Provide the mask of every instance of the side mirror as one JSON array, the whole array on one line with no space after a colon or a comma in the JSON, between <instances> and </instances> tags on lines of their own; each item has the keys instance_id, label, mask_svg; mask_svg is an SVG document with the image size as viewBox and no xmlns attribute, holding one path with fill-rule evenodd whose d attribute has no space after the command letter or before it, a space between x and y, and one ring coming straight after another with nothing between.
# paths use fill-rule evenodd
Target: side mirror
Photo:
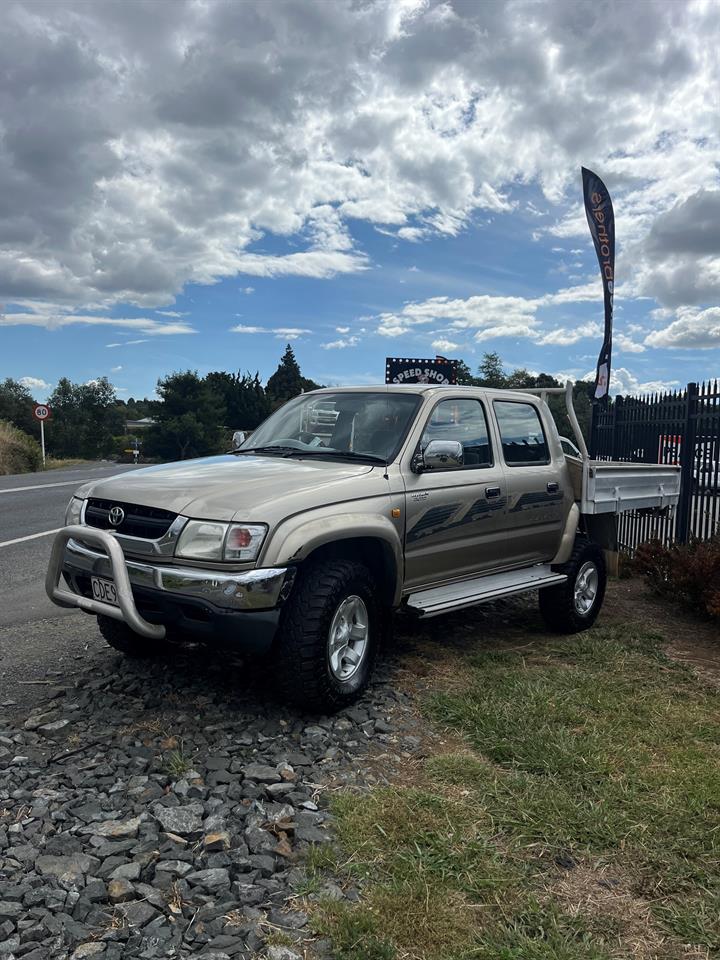
<instances>
[{"instance_id":1,"label":"side mirror","mask_svg":"<svg viewBox=\"0 0 720 960\"><path fill-rule=\"evenodd\" d=\"M440 469L445 470L462 468L464 464L463 446L459 441L435 439L429 442L423 451L417 453L412 462L412 468L414 472L421 473L426 470Z\"/></svg>"},{"instance_id":2,"label":"side mirror","mask_svg":"<svg viewBox=\"0 0 720 960\"><path fill-rule=\"evenodd\" d=\"M233 433L232 440L232 451L238 450L247 438L245 431L238 430Z\"/></svg>"}]
</instances>

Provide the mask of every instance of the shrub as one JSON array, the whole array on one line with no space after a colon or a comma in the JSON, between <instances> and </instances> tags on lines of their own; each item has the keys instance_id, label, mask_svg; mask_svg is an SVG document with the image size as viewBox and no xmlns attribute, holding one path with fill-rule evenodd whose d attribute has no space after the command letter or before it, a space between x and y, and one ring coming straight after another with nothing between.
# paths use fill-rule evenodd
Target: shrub
<instances>
[{"instance_id":1,"label":"shrub","mask_svg":"<svg viewBox=\"0 0 720 960\"><path fill-rule=\"evenodd\" d=\"M42 459L40 446L33 438L6 422L0 420L0 475L6 475L29 472L39 470L42 464Z\"/></svg>"},{"instance_id":2,"label":"shrub","mask_svg":"<svg viewBox=\"0 0 720 960\"><path fill-rule=\"evenodd\" d=\"M658 593L671 598L686 607L720 619L720 535L705 541L694 540L686 545L675 545L668 548L656 540L640 545L636 551L635 568L645 576L651 587Z\"/></svg>"}]
</instances>

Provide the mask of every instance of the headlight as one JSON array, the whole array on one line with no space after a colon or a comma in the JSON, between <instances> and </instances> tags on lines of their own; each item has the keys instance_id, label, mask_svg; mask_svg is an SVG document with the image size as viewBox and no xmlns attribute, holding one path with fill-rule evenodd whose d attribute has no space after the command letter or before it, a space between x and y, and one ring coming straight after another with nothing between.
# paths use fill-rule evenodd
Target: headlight
<instances>
[{"instance_id":1,"label":"headlight","mask_svg":"<svg viewBox=\"0 0 720 960\"><path fill-rule=\"evenodd\" d=\"M202 521L190 520L182 530L176 550L176 555L187 559L242 562L256 559L268 528L263 524L229 524L210 521Z\"/></svg>"},{"instance_id":2,"label":"headlight","mask_svg":"<svg viewBox=\"0 0 720 960\"><path fill-rule=\"evenodd\" d=\"M81 519L84 502L83 499L73 496L69 502L66 509L64 522L66 526L80 523Z\"/></svg>"},{"instance_id":3,"label":"headlight","mask_svg":"<svg viewBox=\"0 0 720 960\"><path fill-rule=\"evenodd\" d=\"M222 548L227 529L227 524L207 521L198 521L190 520L184 527L180 536L176 550L176 555L191 559L203 559L217 561L222 561Z\"/></svg>"}]
</instances>

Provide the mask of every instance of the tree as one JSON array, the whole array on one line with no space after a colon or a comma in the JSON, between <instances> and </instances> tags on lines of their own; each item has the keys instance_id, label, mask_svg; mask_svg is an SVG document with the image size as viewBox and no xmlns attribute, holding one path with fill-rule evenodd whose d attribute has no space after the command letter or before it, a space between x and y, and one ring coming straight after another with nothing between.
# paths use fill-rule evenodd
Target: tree
<instances>
[{"instance_id":1,"label":"tree","mask_svg":"<svg viewBox=\"0 0 720 960\"><path fill-rule=\"evenodd\" d=\"M114 449L113 437L124 431L124 416L118 408L114 387L105 376L82 384L73 383L67 378L61 378L47 401L52 410L52 419L46 434L46 441L49 449L55 456L94 458L107 455Z\"/></svg>"},{"instance_id":2,"label":"tree","mask_svg":"<svg viewBox=\"0 0 720 960\"><path fill-rule=\"evenodd\" d=\"M226 408L225 426L232 429L254 430L271 412L271 404L260 381L258 373L232 374L224 372L211 372L204 379L213 393Z\"/></svg>"},{"instance_id":3,"label":"tree","mask_svg":"<svg viewBox=\"0 0 720 960\"><path fill-rule=\"evenodd\" d=\"M478 384L477 378L473 376L469 366L462 360L458 360L456 369L457 385L468 385L473 386Z\"/></svg>"},{"instance_id":4,"label":"tree","mask_svg":"<svg viewBox=\"0 0 720 960\"><path fill-rule=\"evenodd\" d=\"M276 371L268 380L266 386L266 392L274 406L278 406L288 400L300 394L303 390L303 378L292 348L288 343Z\"/></svg>"},{"instance_id":5,"label":"tree","mask_svg":"<svg viewBox=\"0 0 720 960\"><path fill-rule=\"evenodd\" d=\"M224 426L226 418L226 409L222 400L211 388L207 381L199 377L196 371L188 371L172 373L158 381L157 391L162 401L155 412L156 424L148 429L145 449L149 455L167 459L183 459L221 452L224 446Z\"/></svg>"},{"instance_id":6,"label":"tree","mask_svg":"<svg viewBox=\"0 0 720 960\"><path fill-rule=\"evenodd\" d=\"M27 387L14 379L6 378L0 385L0 420L8 421L19 429L28 434L39 435L39 428L38 423L33 416L34 401Z\"/></svg>"},{"instance_id":7,"label":"tree","mask_svg":"<svg viewBox=\"0 0 720 960\"><path fill-rule=\"evenodd\" d=\"M481 386L491 388L504 388L506 385L506 377L500 357L497 352L486 352L478 368L478 372L479 376L477 382Z\"/></svg>"}]
</instances>

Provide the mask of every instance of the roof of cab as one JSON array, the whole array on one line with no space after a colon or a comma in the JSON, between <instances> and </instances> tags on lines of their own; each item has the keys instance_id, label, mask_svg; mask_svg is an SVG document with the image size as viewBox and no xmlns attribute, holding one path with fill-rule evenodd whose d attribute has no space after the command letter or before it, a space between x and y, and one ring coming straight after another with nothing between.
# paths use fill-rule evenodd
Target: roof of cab
<instances>
[{"instance_id":1,"label":"roof of cab","mask_svg":"<svg viewBox=\"0 0 720 960\"><path fill-rule=\"evenodd\" d=\"M417 384L383 384L360 386L327 387L308 392L318 396L326 393L349 392L381 393L385 392L413 394L440 394L451 391L455 394L460 393L466 393L471 396L480 392L484 395L500 398L517 400L540 399L536 394L517 390L512 390L469 385Z\"/></svg>"}]
</instances>

